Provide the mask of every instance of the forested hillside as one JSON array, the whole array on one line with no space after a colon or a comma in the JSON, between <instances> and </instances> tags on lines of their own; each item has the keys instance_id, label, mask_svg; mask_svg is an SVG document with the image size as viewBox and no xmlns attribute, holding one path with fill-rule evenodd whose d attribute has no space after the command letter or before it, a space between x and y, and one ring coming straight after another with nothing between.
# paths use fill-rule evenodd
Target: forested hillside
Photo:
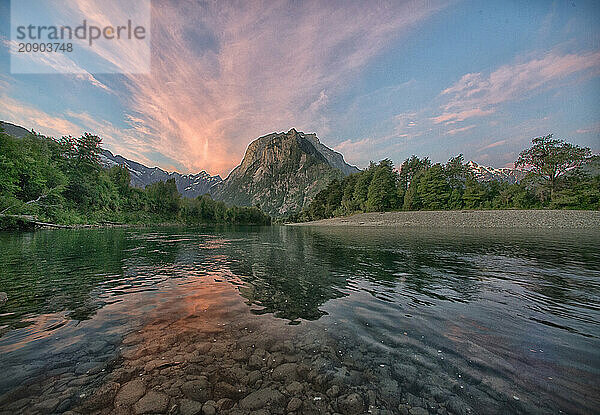
<instances>
[{"instance_id":1,"label":"forested hillside","mask_svg":"<svg viewBox=\"0 0 600 415\"><path fill-rule=\"evenodd\" d=\"M526 176L518 183L510 183L497 180L477 181L472 172L464 162L462 155L452 158L445 164L432 164L428 158L411 157L405 160L397 172L389 158L376 164L372 163L365 171L345 177L341 180L333 180L326 189L318 193L311 203L300 214L289 217L290 221L306 221L347 215L360 212L378 212L398 210L500 209L539 209L543 208L560 209L600 209L600 173L597 168L599 162L598 156L592 157L588 148L581 148L549 136L532 139L532 147L522 152L514 165L527 168Z\"/></svg>"},{"instance_id":2,"label":"forested hillside","mask_svg":"<svg viewBox=\"0 0 600 415\"><path fill-rule=\"evenodd\" d=\"M229 223L262 224L270 223L270 218L256 207L228 207L225 203L213 201L207 194L193 199L182 198L173 179L152 184L143 189L131 187L128 169L120 166L105 169L100 165L101 138L87 133L78 138L64 137L58 140L34 134L19 138L0 132L0 228L15 226L20 222L19 216L27 215L41 221L63 224L89 224L106 222L129 223Z\"/></svg>"}]
</instances>

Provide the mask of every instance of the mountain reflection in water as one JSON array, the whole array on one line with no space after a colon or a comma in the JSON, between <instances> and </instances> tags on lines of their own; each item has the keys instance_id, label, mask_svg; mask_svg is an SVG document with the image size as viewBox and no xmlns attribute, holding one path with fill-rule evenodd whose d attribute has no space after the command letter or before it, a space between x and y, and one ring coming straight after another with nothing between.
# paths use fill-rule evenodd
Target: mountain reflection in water
<instances>
[{"instance_id":1,"label":"mountain reflection in water","mask_svg":"<svg viewBox=\"0 0 600 415\"><path fill-rule=\"evenodd\" d=\"M212 381L225 381L208 373L215 363L191 359L195 347L208 342L215 359L242 377L248 376L252 345L277 359L288 359L300 366L320 366L328 386L335 381L361 393L366 402L375 393L374 404L396 413L402 405L435 409L427 405L441 405L449 411L552 413L558 408L573 413L594 412L600 405L600 322L600 232L560 233L537 231L306 228L274 227L228 227L73 230L44 231L28 234L0 234L0 290L8 293L9 301L0 308L0 362L7 371L0 383L0 408L6 409L8 399L21 384L51 382L65 408L86 404L80 394L88 396L118 374L125 383L128 371L165 357L173 362L160 380L178 389L170 377L192 370ZM79 384L68 396L56 384L58 377ZM151 360L142 365L135 351L143 349ZM249 394L260 385L246 383L238 386ZM321 393L311 380L303 393ZM147 373L148 388L156 372ZM164 354L166 346L180 355ZM23 406L34 403L20 396ZM244 349L237 361L232 353ZM360 389L371 382L373 391ZM228 385L243 381L228 379Z\"/></svg>"}]
</instances>

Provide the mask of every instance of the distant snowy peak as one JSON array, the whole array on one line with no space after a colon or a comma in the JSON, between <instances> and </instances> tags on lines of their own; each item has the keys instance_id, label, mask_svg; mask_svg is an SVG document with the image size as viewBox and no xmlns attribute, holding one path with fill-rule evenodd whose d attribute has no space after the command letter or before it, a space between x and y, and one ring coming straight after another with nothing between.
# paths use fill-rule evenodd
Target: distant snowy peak
<instances>
[{"instance_id":1,"label":"distant snowy peak","mask_svg":"<svg viewBox=\"0 0 600 415\"><path fill-rule=\"evenodd\" d=\"M119 155L113 155L109 150L103 150L100 156L101 162L104 167L109 168L115 166L124 166L129 170L131 178L131 185L135 187L143 188L148 185L160 181L165 181L172 178L175 179L178 191L185 197L194 198L198 196L209 192L212 186L222 182L220 175L212 176L204 171L194 174L181 174L177 172L167 172L157 167L148 167L142 164L125 158Z\"/></svg>"},{"instance_id":2,"label":"distant snowy peak","mask_svg":"<svg viewBox=\"0 0 600 415\"><path fill-rule=\"evenodd\" d=\"M474 175L476 180L481 181L489 181L496 180L511 183L519 182L525 175L526 171L520 169L502 168L497 168L481 165L471 160L466 165Z\"/></svg>"}]
</instances>

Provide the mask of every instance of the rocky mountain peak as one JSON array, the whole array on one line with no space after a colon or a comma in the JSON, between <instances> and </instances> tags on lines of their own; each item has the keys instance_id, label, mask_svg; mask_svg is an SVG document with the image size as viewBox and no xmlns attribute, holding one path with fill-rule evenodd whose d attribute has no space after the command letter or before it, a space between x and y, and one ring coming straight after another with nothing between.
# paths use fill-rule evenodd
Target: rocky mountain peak
<instances>
[{"instance_id":1,"label":"rocky mountain peak","mask_svg":"<svg viewBox=\"0 0 600 415\"><path fill-rule=\"evenodd\" d=\"M213 188L213 196L228 203L242 205L258 205L268 213L278 216L298 211L311 200L314 195L328 184L330 180L360 171L356 167L349 165L343 160L343 156L322 144L315 134L306 134L293 128L286 132L273 133L262 136L250 143L242 161L229 175L225 181Z\"/></svg>"}]
</instances>

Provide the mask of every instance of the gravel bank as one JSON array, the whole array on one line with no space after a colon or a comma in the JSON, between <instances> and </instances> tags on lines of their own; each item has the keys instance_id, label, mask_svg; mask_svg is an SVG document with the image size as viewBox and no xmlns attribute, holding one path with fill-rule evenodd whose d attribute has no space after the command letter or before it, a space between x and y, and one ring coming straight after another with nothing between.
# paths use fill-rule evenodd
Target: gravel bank
<instances>
[{"instance_id":1,"label":"gravel bank","mask_svg":"<svg viewBox=\"0 0 600 415\"><path fill-rule=\"evenodd\" d=\"M464 211L428 211L365 213L349 216L295 224L290 226L357 226L380 227L452 228L457 228L538 229L600 229L600 211L548 210L468 210Z\"/></svg>"}]
</instances>

